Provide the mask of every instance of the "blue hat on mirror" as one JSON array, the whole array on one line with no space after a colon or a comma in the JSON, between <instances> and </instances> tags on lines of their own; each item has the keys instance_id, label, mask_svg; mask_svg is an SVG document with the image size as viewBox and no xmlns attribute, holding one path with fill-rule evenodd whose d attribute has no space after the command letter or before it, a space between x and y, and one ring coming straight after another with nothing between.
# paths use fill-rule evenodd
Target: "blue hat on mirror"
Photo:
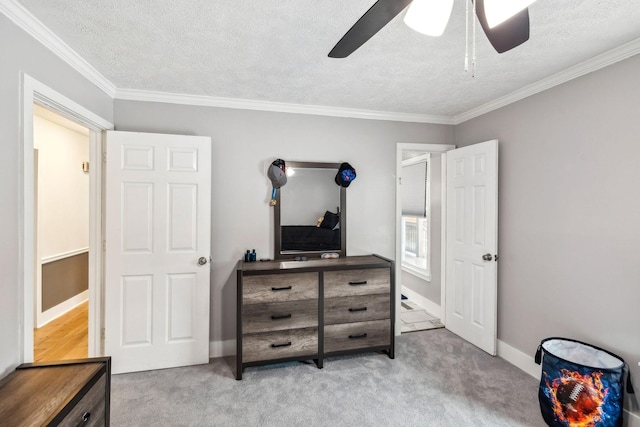
<instances>
[{"instance_id":1,"label":"blue hat on mirror","mask_svg":"<svg viewBox=\"0 0 640 427\"><path fill-rule=\"evenodd\" d=\"M338 173L336 175L335 180L336 184L346 188L350 185L352 181L356 179L356 172L354 168L348 163L344 162L340 166Z\"/></svg>"}]
</instances>

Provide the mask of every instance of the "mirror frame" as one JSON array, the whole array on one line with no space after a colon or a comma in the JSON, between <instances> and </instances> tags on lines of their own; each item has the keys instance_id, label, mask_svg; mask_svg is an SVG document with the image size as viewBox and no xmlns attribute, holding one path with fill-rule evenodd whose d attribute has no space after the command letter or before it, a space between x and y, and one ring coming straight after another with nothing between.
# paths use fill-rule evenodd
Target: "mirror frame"
<instances>
[{"instance_id":1,"label":"mirror frame","mask_svg":"<svg viewBox=\"0 0 640 427\"><path fill-rule=\"evenodd\" d=\"M346 196L346 188L339 185L340 193L340 220L340 251L290 251L282 252L281 247L281 188L276 195L276 204L274 207L274 259L293 259L297 257L318 258L324 253L328 252L333 253L339 253L340 257L346 257L346 213L347 209ZM286 161L286 167L296 168L333 169L338 173L341 163L306 162L296 161Z\"/></svg>"}]
</instances>

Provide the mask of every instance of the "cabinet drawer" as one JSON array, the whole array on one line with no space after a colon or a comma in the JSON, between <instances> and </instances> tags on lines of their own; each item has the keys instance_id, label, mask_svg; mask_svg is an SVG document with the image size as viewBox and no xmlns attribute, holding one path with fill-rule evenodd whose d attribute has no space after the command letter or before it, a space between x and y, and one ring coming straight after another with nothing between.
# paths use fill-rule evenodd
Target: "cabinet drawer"
<instances>
[{"instance_id":1,"label":"cabinet drawer","mask_svg":"<svg viewBox=\"0 0 640 427\"><path fill-rule=\"evenodd\" d=\"M324 294L325 298L337 297L342 296L376 294L390 292L390 269L384 268L375 268L371 269L364 269L324 272Z\"/></svg>"},{"instance_id":2,"label":"cabinet drawer","mask_svg":"<svg viewBox=\"0 0 640 427\"><path fill-rule=\"evenodd\" d=\"M318 298L318 273L295 273L293 274L273 274L250 276L244 276L242 281L243 287L243 304L249 304L314 299Z\"/></svg>"},{"instance_id":3,"label":"cabinet drawer","mask_svg":"<svg viewBox=\"0 0 640 427\"><path fill-rule=\"evenodd\" d=\"M88 426L105 426L105 400L106 376L104 373L101 377L81 399L73 408L61 422L59 426L65 427Z\"/></svg>"},{"instance_id":4,"label":"cabinet drawer","mask_svg":"<svg viewBox=\"0 0 640 427\"><path fill-rule=\"evenodd\" d=\"M339 351L357 349L369 347L390 345L390 320L378 320L376 321L362 322L347 324L326 325L324 329L324 352L327 353Z\"/></svg>"},{"instance_id":5,"label":"cabinet drawer","mask_svg":"<svg viewBox=\"0 0 640 427\"><path fill-rule=\"evenodd\" d=\"M318 300L303 300L299 301L272 303L252 304L243 307L242 330L243 334L261 332L300 328L314 327L318 326Z\"/></svg>"},{"instance_id":6,"label":"cabinet drawer","mask_svg":"<svg viewBox=\"0 0 640 427\"><path fill-rule=\"evenodd\" d=\"M242 350L242 363L284 358L304 356L317 357L318 351L318 332L317 328L307 328L303 329L298 329L282 331L251 334L243 335Z\"/></svg>"},{"instance_id":7,"label":"cabinet drawer","mask_svg":"<svg viewBox=\"0 0 640 427\"><path fill-rule=\"evenodd\" d=\"M324 311L324 321L325 325L344 323L349 323L375 320L390 319L390 294L383 294L334 298L329 298L325 300Z\"/></svg>"}]
</instances>

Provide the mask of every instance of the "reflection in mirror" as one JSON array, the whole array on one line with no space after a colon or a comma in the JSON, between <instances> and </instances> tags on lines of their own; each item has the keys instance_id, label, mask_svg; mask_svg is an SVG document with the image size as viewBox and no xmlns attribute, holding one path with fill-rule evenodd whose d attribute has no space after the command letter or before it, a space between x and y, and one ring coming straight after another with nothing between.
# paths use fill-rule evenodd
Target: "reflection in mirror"
<instances>
[{"instance_id":1,"label":"reflection in mirror","mask_svg":"<svg viewBox=\"0 0 640 427\"><path fill-rule=\"evenodd\" d=\"M343 222L346 217L346 192L344 188L336 184L335 179L340 163L287 162L287 183L278 192L274 215L275 258L316 257L326 252L338 253L344 257L346 244L346 230Z\"/></svg>"}]
</instances>

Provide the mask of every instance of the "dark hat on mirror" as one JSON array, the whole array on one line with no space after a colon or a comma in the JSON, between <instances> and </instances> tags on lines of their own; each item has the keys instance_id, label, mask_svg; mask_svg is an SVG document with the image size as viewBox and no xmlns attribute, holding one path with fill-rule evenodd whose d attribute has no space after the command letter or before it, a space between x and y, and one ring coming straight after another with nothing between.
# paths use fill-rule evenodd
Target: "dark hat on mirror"
<instances>
[{"instance_id":1,"label":"dark hat on mirror","mask_svg":"<svg viewBox=\"0 0 640 427\"><path fill-rule=\"evenodd\" d=\"M347 188L356 177L356 172L354 168L348 163L344 162L340 166L335 178L335 183L343 187Z\"/></svg>"},{"instance_id":2,"label":"dark hat on mirror","mask_svg":"<svg viewBox=\"0 0 640 427\"><path fill-rule=\"evenodd\" d=\"M279 188L283 186L287 183L287 179L285 162L281 159L277 159L269 166L267 174L268 178L271 180L273 188Z\"/></svg>"}]
</instances>

